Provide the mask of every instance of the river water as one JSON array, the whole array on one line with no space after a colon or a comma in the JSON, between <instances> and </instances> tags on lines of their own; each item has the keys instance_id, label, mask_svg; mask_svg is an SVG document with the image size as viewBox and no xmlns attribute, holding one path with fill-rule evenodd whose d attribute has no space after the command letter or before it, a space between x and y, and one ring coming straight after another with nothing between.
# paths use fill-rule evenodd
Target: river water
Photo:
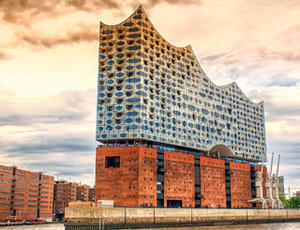
<instances>
[{"instance_id":1,"label":"river water","mask_svg":"<svg viewBox=\"0 0 300 230\"><path fill-rule=\"evenodd\" d=\"M220 226L198 227L194 227L174 228L160 228L160 230L199 230L226 230L230 229L235 230L284 230L300 230L300 222L296 223L284 223L266 224L244 225L234 225ZM0 227L0 230L15 230L13 229L20 230L64 230L64 225L62 224L47 224L45 225L40 225L20 226Z\"/></svg>"}]
</instances>

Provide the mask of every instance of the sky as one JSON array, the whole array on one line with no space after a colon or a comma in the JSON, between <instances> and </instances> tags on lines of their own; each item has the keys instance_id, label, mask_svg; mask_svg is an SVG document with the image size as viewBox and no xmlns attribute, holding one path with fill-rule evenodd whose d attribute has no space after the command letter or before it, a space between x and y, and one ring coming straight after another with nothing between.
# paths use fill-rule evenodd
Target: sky
<instances>
[{"instance_id":1,"label":"sky","mask_svg":"<svg viewBox=\"0 0 300 230\"><path fill-rule=\"evenodd\" d=\"M107 24L116 24L124 20L142 3L150 19L162 36L176 46L191 45L203 69L213 82L220 85L236 82L249 98L256 102L264 101L265 107L267 151L269 157L272 152L281 154L280 174L285 175L285 185L293 189L300 188L300 0L228 0L224 1L216 0L152 0L148 1L114 0L0 0L0 164L15 165L23 169L42 172L55 176L55 179L64 179L94 185L95 148L97 144L95 140L96 114L96 97L98 58L98 31L100 20Z\"/></svg>"}]
</instances>

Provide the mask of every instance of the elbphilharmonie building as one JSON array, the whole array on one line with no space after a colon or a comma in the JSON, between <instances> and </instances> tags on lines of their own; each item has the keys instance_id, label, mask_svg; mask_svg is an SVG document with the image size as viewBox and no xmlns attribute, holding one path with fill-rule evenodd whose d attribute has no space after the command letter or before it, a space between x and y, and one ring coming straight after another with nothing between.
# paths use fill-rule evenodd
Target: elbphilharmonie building
<instances>
[{"instance_id":1,"label":"elbphilharmonie building","mask_svg":"<svg viewBox=\"0 0 300 230\"><path fill-rule=\"evenodd\" d=\"M227 152L234 156L259 160L266 150L265 138L264 109L263 103L253 103L241 90L235 82L222 86L215 85L203 71L191 47L177 47L171 44L159 34L145 13L143 8L139 7L129 18L117 25L106 25L101 22L100 33L98 91L97 120L97 141L104 143L115 143L133 140L138 140L153 143L158 143L203 151L211 151L221 145L228 147Z\"/></svg>"}]
</instances>

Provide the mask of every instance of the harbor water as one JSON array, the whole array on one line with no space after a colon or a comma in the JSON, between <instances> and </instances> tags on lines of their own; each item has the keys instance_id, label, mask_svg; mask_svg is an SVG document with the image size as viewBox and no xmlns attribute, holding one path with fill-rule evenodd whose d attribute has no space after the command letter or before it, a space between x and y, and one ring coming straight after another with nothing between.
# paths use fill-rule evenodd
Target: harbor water
<instances>
[{"instance_id":1,"label":"harbor water","mask_svg":"<svg viewBox=\"0 0 300 230\"><path fill-rule=\"evenodd\" d=\"M243 225L233 225L219 226L197 227L190 227L170 228L160 228L160 230L199 230L226 230L230 229L235 230L285 230L300 230L300 222L295 222L297 223L283 223L265 224ZM64 230L64 225L62 224L47 224L43 225L36 225L22 226L18 226L0 227L0 230L32 230Z\"/></svg>"}]
</instances>

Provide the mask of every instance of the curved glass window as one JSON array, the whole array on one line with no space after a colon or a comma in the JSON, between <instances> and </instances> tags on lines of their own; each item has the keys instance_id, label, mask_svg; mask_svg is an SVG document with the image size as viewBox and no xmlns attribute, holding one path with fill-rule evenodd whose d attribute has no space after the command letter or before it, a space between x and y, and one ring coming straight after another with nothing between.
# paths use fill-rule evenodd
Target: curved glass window
<instances>
[{"instance_id":1,"label":"curved glass window","mask_svg":"<svg viewBox=\"0 0 300 230\"><path fill-rule=\"evenodd\" d=\"M188 105L188 109L192 111L195 111L195 107L192 105Z\"/></svg>"},{"instance_id":2,"label":"curved glass window","mask_svg":"<svg viewBox=\"0 0 300 230\"><path fill-rule=\"evenodd\" d=\"M141 126L141 129L146 130L148 130L148 126Z\"/></svg>"},{"instance_id":3,"label":"curved glass window","mask_svg":"<svg viewBox=\"0 0 300 230\"><path fill-rule=\"evenodd\" d=\"M136 102L140 102L140 98L130 98L126 99L127 102L131 102L132 103Z\"/></svg>"},{"instance_id":4,"label":"curved glass window","mask_svg":"<svg viewBox=\"0 0 300 230\"><path fill-rule=\"evenodd\" d=\"M136 111L130 111L132 112L128 112L127 115L130 116L134 116L138 115L138 112Z\"/></svg>"},{"instance_id":5,"label":"curved glass window","mask_svg":"<svg viewBox=\"0 0 300 230\"><path fill-rule=\"evenodd\" d=\"M176 115L180 116L180 112L176 110L175 110L172 112Z\"/></svg>"},{"instance_id":6,"label":"curved glass window","mask_svg":"<svg viewBox=\"0 0 300 230\"><path fill-rule=\"evenodd\" d=\"M128 70L130 70L134 69L134 66L128 65L130 66L126 66L127 71Z\"/></svg>"},{"instance_id":7,"label":"curved glass window","mask_svg":"<svg viewBox=\"0 0 300 230\"><path fill-rule=\"evenodd\" d=\"M222 106L218 105L216 105L217 110L222 111Z\"/></svg>"},{"instance_id":8,"label":"curved glass window","mask_svg":"<svg viewBox=\"0 0 300 230\"><path fill-rule=\"evenodd\" d=\"M105 94L104 93L100 93L99 92L98 97L101 98L105 97Z\"/></svg>"},{"instance_id":9,"label":"curved glass window","mask_svg":"<svg viewBox=\"0 0 300 230\"><path fill-rule=\"evenodd\" d=\"M133 89L133 85L127 85L126 84L125 89Z\"/></svg>"},{"instance_id":10,"label":"curved glass window","mask_svg":"<svg viewBox=\"0 0 300 230\"><path fill-rule=\"evenodd\" d=\"M137 63L141 62L141 59L129 59L128 62L131 63Z\"/></svg>"},{"instance_id":11,"label":"curved glass window","mask_svg":"<svg viewBox=\"0 0 300 230\"><path fill-rule=\"evenodd\" d=\"M133 119L132 118L128 118L123 121L126 123L132 123L133 121Z\"/></svg>"},{"instance_id":12,"label":"curved glass window","mask_svg":"<svg viewBox=\"0 0 300 230\"><path fill-rule=\"evenodd\" d=\"M137 50L141 49L141 46L131 46L126 49L130 50Z\"/></svg>"},{"instance_id":13,"label":"curved glass window","mask_svg":"<svg viewBox=\"0 0 300 230\"><path fill-rule=\"evenodd\" d=\"M112 60L110 60L106 63L109 65L113 65L114 63L114 61Z\"/></svg>"},{"instance_id":14,"label":"curved glass window","mask_svg":"<svg viewBox=\"0 0 300 230\"><path fill-rule=\"evenodd\" d=\"M113 30L106 30L102 31L102 34L112 34L113 32Z\"/></svg>"},{"instance_id":15,"label":"curved glass window","mask_svg":"<svg viewBox=\"0 0 300 230\"><path fill-rule=\"evenodd\" d=\"M129 78L127 79L126 80L126 81L131 83L140 82L141 79L139 78Z\"/></svg>"},{"instance_id":16,"label":"curved glass window","mask_svg":"<svg viewBox=\"0 0 300 230\"><path fill-rule=\"evenodd\" d=\"M202 113L206 115L210 114L209 113L209 111L205 109L202 109Z\"/></svg>"},{"instance_id":17,"label":"curved glass window","mask_svg":"<svg viewBox=\"0 0 300 230\"><path fill-rule=\"evenodd\" d=\"M130 125L126 127L126 129L131 130L137 129L139 127L136 125Z\"/></svg>"},{"instance_id":18,"label":"curved glass window","mask_svg":"<svg viewBox=\"0 0 300 230\"><path fill-rule=\"evenodd\" d=\"M129 26L127 27L132 26L133 26L133 23L131 22L127 22L122 25L124 26Z\"/></svg>"},{"instance_id":19,"label":"curved glass window","mask_svg":"<svg viewBox=\"0 0 300 230\"><path fill-rule=\"evenodd\" d=\"M204 93L200 92L199 95L203 97L207 97L206 96Z\"/></svg>"},{"instance_id":20,"label":"curved glass window","mask_svg":"<svg viewBox=\"0 0 300 230\"><path fill-rule=\"evenodd\" d=\"M115 95L118 97L122 96L123 94L123 92L117 92Z\"/></svg>"},{"instance_id":21,"label":"curved glass window","mask_svg":"<svg viewBox=\"0 0 300 230\"><path fill-rule=\"evenodd\" d=\"M125 73L120 72L116 73L117 78L118 77L121 77L125 75L123 74Z\"/></svg>"},{"instance_id":22,"label":"curved glass window","mask_svg":"<svg viewBox=\"0 0 300 230\"><path fill-rule=\"evenodd\" d=\"M112 126L108 126L107 125L106 130L111 131L112 130Z\"/></svg>"},{"instance_id":23,"label":"curved glass window","mask_svg":"<svg viewBox=\"0 0 300 230\"><path fill-rule=\"evenodd\" d=\"M109 84L113 84L115 82L111 79L110 79L106 82Z\"/></svg>"},{"instance_id":24,"label":"curved glass window","mask_svg":"<svg viewBox=\"0 0 300 230\"><path fill-rule=\"evenodd\" d=\"M118 58L120 58L124 57L124 54L123 53L119 53L115 56Z\"/></svg>"},{"instance_id":25,"label":"curved glass window","mask_svg":"<svg viewBox=\"0 0 300 230\"><path fill-rule=\"evenodd\" d=\"M130 34L129 33L128 38L137 38L141 37L141 34Z\"/></svg>"},{"instance_id":26,"label":"curved glass window","mask_svg":"<svg viewBox=\"0 0 300 230\"><path fill-rule=\"evenodd\" d=\"M137 73L135 74L145 77L149 76L148 75L142 71L137 71Z\"/></svg>"}]
</instances>

